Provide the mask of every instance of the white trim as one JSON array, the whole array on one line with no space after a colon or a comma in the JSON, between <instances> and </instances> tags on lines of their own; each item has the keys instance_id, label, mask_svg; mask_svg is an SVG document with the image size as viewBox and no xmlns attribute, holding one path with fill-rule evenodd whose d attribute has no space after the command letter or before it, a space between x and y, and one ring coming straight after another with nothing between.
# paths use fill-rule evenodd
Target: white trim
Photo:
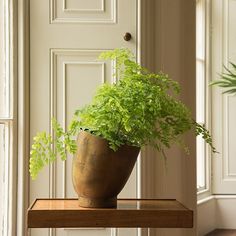
<instances>
[{"instance_id":1,"label":"white trim","mask_svg":"<svg viewBox=\"0 0 236 236\"><path fill-rule=\"evenodd\" d=\"M0 118L0 124L4 124L8 123L14 119L12 118Z\"/></svg>"},{"instance_id":2,"label":"white trim","mask_svg":"<svg viewBox=\"0 0 236 236\"><path fill-rule=\"evenodd\" d=\"M66 0L63 0L63 11L66 12L104 12L105 10L105 4L104 0L101 0L101 8L97 9L81 9L71 8L67 8L67 4Z\"/></svg>"},{"instance_id":3,"label":"white trim","mask_svg":"<svg viewBox=\"0 0 236 236\"><path fill-rule=\"evenodd\" d=\"M78 17L72 17L68 16L68 13L75 12L89 12L96 13L97 11L95 10L77 10L79 9L71 10L67 10L62 7L62 12L63 10L65 14L66 13L63 17L58 17L57 10L57 1L55 0L50 0L50 24L58 23L61 24L65 24L69 23L78 24L116 24L117 22L117 13L118 9L117 4L117 0L112 0L111 3L111 9L110 7L111 13L111 17L107 19L105 18L101 18L101 19L93 17L89 18L81 19ZM106 11L98 11L98 13L96 14L100 14Z\"/></svg>"},{"instance_id":4,"label":"white trim","mask_svg":"<svg viewBox=\"0 0 236 236\"><path fill-rule=\"evenodd\" d=\"M205 18L205 72L204 74L205 78L205 100L206 98L205 116L206 128L211 132L212 128L211 113L211 101L211 90L208 85L211 79L211 46L211 0L204 0L205 4L204 8ZM210 146L206 144L205 145L205 188L198 191L197 192L197 197L199 201L203 198L203 199L209 196L212 192L212 188L211 184L212 180L212 164L211 160L212 156Z\"/></svg>"},{"instance_id":5,"label":"white trim","mask_svg":"<svg viewBox=\"0 0 236 236\"><path fill-rule=\"evenodd\" d=\"M217 199L236 199L236 195L214 195L214 198Z\"/></svg>"},{"instance_id":6,"label":"white trim","mask_svg":"<svg viewBox=\"0 0 236 236\"><path fill-rule=\"evenodd\" d=\"M17 203L17 231L16 236L22 236L27 235L26 226L26 211L28 207L29 202L28 201L29 197L28 186L28 168L29 146L29 0L15 0L18 4L18 16L16 20L18 19L17 24L18 22L18 172Z\"/></svg>"},{"instance_id":7,"label":"white trim","mask_svg":"<svg viewBox=\"0 0 236 236\"><path fill-rule=\"evenodd\" d=\"M17 94L17 23L16 25L17 19L16 20L17 12L17 0L4 0L5 24L5 32L4 37L6 38L5 43L6 62L5 64L6 70L5 74L8 83L6 91L6 95L10 100L5 104L8 108L7 117L0 119L0 124L4 124L6 129L6 139L8 140L6 143L6 151L7 153L4 167L6 171L4 175L4 193L5 197L4 208L4 221L3 236L8 235L16 235L16 221L17 209L16 211L17 203L17 160Z\"/></svg>"},{"instance_id":8,"label":"white trim","mask_svg":"<svg viewBox=\"0 0 236 236\"><path fill-rule=\"evenodd\" d=\"M211 195L209 196L197 201L197 205L200 205L208 202L209 201L216 199L236 199L236 195Z\"/></svg>"},{"instance_id":9,"label":"white trim","mask_svg":"<svg viewBox=\"0 0 236 236\"><path fill-rule=\"evenodd\" d=\"M118 229L116 228L111 228L111 235L109 236L118 236Z\"/></svg>"},{"instance_id":10,"label":"white trim","mask_svg":"<svg viewBox=\"0 0 236 236\"><path fill-rule=\"evenodd\" d=\"M153 64L152 58L155 52L152 47L152 43L150 43L154 38L154 32L153 28L155 24L148 24L148 21L154 17L154 11L150 11L149 9L154 9L155 3L156 0L148 0L150 1L142 0L137 0L137 16L136 20L137 24L137 43L136 47L137 57L137 62L141 64L142 66L150 68ZM148 148L143 148L141 151L137 161L137 169L136 186L137 192L136 194L137 198L142 198L153 197L152 194L155 188L154 183L155 176L155 172L152 172L155 160L150 158L147 158L149 154ZM137 236L149 236L150 234L149 229L139 228L136 230Z\"/></svg>"},{"instance_id":11,"label":"white trim","mask_svg":"<svg viewBox=\"0 0 236 236\"><path fill-rule=\"evenodd\" d=\"M197 202L205 199L212 195L211 191L209 190L211 189L207 189L203 190L199 192L197 192Z\"/></svg>"},{"instance_id":12,"label":"white trim","mask_svg":"<svg viewBox=\"0 0 236 236\"><path fill-rule=\"evenodd\" d=\"M17 206L17 147L17 89L17 17L16 19L17 13L17 0L8 0L9 20L9 63L9 74L8 74L11 85L11 88L9 89L9 93L11 101L10 114L12 117L12 121L8 122L11 123L9 130L9 142L10 140L9 147L9 172L8 201L9 220L8 229L8 235L16 235L16 224L17 216L16 218L17 212L16 208Z\"/></svg>"},{"instance_id":13,"label":"white trim","mask_svg":"<svg viewBox=\"0 0 236 236\"><path fill-rule=\"evenodd\" d=\"M57 74L57 67L58 67L57 63L58 57L63 56L69 56L73 55L80 56L80 52L82 55L85 53L89 55L94 55L99 54L104 51L110 49L78 49L56 48L51 48L50 51L50 105L50 117L49 121L50 133L54 137L54 132L51 125L51 118L57 118L57 92L56 90L57 86L57 82L56 78ZM70 60L63 60L62 65L62 82L63 86L62 87L63 113L62 126L65 131L66 129L66 123L67 119L66 114L66 96L67 98L66 91L66 65L97 65L101 66L101 71L102 77L101 84L105 83L105 62L100 62L94 59L92 60L80 60L76 61ZM49 193L50 198L56 198L56 163L52 163L49 167L49 181L50 185L49 187L50 195ZM67 163L63 161L62 166L62 196L66 198L66 167ZM112 76L112 82L114 82L114 77L112 72L111 78Z\"/></svg>"},{"instance_id":14,"label":"white trim","mask_svg":"<svg viewBox=\"0 0 236 236\"><path fill-rule=\"evenodd\" d=\"M215 199L215 196L211 195L211 196L205 198L197 201L197 205L201 205L202 204L207 203L207 202Z\"/></svg>"},{"instance_id":15,"label":"white trim","mask_svg":"<svg viewBox=\"0 0 236 236\"><path fill-rule=\"evenodd\" d=\"M142 17L141 14L141 4L142 0L137 0L137 7L136 20L137 24L136 25L137 37L136 50L136 58L137 62L141 64L141 26L140 28L141 24ZM140 153L137 159L136 170L136 196L137 198L141 198L141 159L140 161L141 156ZM138 236L141 236L141 232L138 232Z\"/></svg>"},{"instance_id":16,"label":"white trim","mask_svg":"<svg viewBox=\"0 0 236 236\"><path fill-rule=\"evenodd\" d=\"M206 127L210 132L211 134L212 126L211 118L212 120L211 113L211 102L211 90L208 85L211 79L211 0L206 0L205 20L206 24L205 33L205 44L206 42L205 51L205 71L206 89L205 93L206 103L205 111ZM211 185L212 179L212 171L211 173L212 165L212 161L211 163L212 155L212 151L210 147L206 144L205 148L206 162L206 190L211 193L212 189Z\"/></svg>"},{"instance_id":17,"label":"white trim","mask_svg":"<svg viewBox=\"0 0 236 236\"><path fill-rule=\"evenodd\" d=\"M138 63L142 65L146 65L144 45L143 44L147 38L145 38L145 33L146 27L142 27L146 18L145 17L147 13L145 11L147 3L147 1L143 0L137 0L136 3L137 5L136 10L137 8L136 15L136 35L137 39L136 48L136 59ZM139 198L146 196L146 194L144 190L145 182L145 168L147 163L146 160L145 155L145 151L143 150L142 149L138 157L136 167L136 197ZM148 236L148 229L137 228L136 231L136 235L139 236Z\"/></svg>"}]
</instances>

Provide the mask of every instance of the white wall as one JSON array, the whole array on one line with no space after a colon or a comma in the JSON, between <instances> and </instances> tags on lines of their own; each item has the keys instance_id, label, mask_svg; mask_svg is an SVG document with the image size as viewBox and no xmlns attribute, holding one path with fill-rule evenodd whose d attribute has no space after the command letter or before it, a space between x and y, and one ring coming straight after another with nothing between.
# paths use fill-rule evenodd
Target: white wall
<instances>
[{"instance_id":1,"label":"white wall","mask_svg":"<svg viewBox=\"0 0 236 236\"><path fill-rule=\"evenodd\" d=\"M216 214L216 228L221 228L236 229L236 197L230 196L216 196L216 205L215 203L216 210L215 208Z\"/></svg>"},{"instance_id":2,"label":"white wall","mask_svg":"<svg viewBox=\"0 0 236 236\"><path fill-rule=\"evenodd\" d=\"M197 216L198 232L198 236L202 236L210 232L216 228L216 203L214 198L212 197L206 201L204 201L199 204L198 203L197 212Z\"/></svg>"},{"instance_id":3,"label":"white wall","mask_svg":"<svg viewBox=\"0 0 236 236\"><path fill-rule=\"evenodd\" d=\"M199 203L197 209L198 234L198 236L203 236L215 229L217 228L228 229L236 229L236 196L224 195L213 195L215 196L210 197L204 201L204 200Z\"/></svg>"}]
</instances>

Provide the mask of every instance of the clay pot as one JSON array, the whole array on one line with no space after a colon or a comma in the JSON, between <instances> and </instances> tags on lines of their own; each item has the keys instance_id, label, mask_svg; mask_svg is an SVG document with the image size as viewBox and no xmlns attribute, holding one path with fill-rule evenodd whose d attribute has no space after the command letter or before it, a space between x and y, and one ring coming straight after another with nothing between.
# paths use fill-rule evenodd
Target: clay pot
<instances>
[{"instance_id":1,"label":"clay pot","mask_svg":"<svg viewBox=\"0 0 236 236\"><path fill-rule=\"evenodd\" d=\"M78 149L76 154L73 159L72 171L73 175L73 182L74 188L78 195L79 199L79 206L84 207L95 208L116 207L117 203L117 196L123 188L129 177L135 164L140 149L136 147L126 145L122 146L115 152L109 148L108 143L106 140L84 131L81 131L78 136L77 141Z\"/></svg>"}]
</instances>

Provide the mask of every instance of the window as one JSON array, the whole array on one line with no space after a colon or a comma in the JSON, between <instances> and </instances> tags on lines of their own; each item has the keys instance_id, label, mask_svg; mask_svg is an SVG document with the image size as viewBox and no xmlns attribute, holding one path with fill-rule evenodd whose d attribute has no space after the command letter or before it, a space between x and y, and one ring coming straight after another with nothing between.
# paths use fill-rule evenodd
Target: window
<instances>
[{"instance_id":1,"label":"window","mask_svg":"<svg viewBox=\"0 0 236 236\"><path fill-rule=\"evenodd\" d=\"M13 215L13 207L14 201L13 192L15 192L13 184L13 171L12 167L13 159L13 137L16 135L13 135L15 118L15 115L13 111L13 103L14 99L13 86L13 76L12 69L13 63L12 56L12 44L11 25L11 20L10 1L6 0L0 0L0 235L5 236L12 235Z\"/></svg>"},{"instance_id":2,"label":"window","mask_svg":"<svg viewBox=\"0 0 236 236\"><path fill-rule=\"evenodd\" d=\"M197 0L196 9L196 121L201 124L206 126L208 129L208 123L209 117L208 112L208 96L209 62L210 64L209 55L209 45L208 47L209 41L209 8L210 1L206 0ZM209 187L209 175L208 150L206 145L204 141L201 137L197 137L197 186L198 192L206 191Z\"/></svg>"},{"instance_id":3,"label":"window","mask_svg":"<svg viewBox=\"0 0 236 236\"><path fill-rule=\"evenodd\" d=\"M8 159L9 127L9 119L8 121L9 115L9 77L7 77L8 72L7 57L7 49L8 51L7 43L8 39L7 38L8 32L7 34L6 19L7 17L5 16L6 12L4 10L5 6L4 5L4 1L1 1L0 11L0 33L1 37L0 44L1 42L0 49L0 81L0 182L0 224L0 235L6 235L7 223L7 208L6 210L7 202L7 197L5 193L7 193L8 181L8 174L7 170L9 157Z\"/></svg>"},{"instance_id":4,"label":"window","mask_svg":"<svg viewBox=\"0 0 236 236\"><path fill-rule=\"evenodd\" d=\"M197 103L196 104L196 119L198 123L205 124L205 42L204 31L205 27L204 14L204 0L197 0L196 17L196 99ZM204 142L202 138L198 136L197 139L197 186L198 190L205 188L205 147Z\"/></svg>"}]
</instances>

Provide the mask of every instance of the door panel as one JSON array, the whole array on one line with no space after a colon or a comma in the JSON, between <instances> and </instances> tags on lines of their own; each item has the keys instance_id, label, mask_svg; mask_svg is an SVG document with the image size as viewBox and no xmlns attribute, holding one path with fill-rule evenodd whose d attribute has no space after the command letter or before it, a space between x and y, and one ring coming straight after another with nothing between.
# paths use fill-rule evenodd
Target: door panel
<instances>
[{"instance_id":1,"label":"door panel","mask_svg":"<svg viewBox=\"0 0 236 236\"><path fill-rule=\"evenodd\" d=\"M103 23L116 23L117 19L116 17L117 9L117 5L116 0L88 0L84 1L72 0L50 0L51 8L51 12L50 19L52 23L92 23L96 24Z\"/></svg>"},{"instance_id":2,"label":"door panel","mask_svg":"<svg viewBox=\"0 0 236 236\"><path fill-rule=\"evenodd\" d=\"M51 132L50 121L52 117L57 118L64 128L70 123L74 110L81 107L90 102L93 95L97 87L104 83L110 83L114 82L112 65L113 63L105 61L98 61L97 58L100 52L120 47L128 47L136 54L136 0L131 0L127 1L123 0L88 0L84 1L72 0L30 0L30 135L31 139L38 132L44 130ZM58 161L51 166L44 169L35 181L30 181L30 203L36 198L65 198L76 197L72 184L71 177L71 168L72 158L68 155L66 162ZM31 235L34 236L40 235L71 236L81 234L85 236L103 236L110 235L114 236L131 235L136 235L136 230L95 229L59 229L55 230L41 229L33 229ZM120 197L136 197L136 167L133 172ZM127 32L132 33L132 39L128 42L124 41L123 36Z\"/></svg>"},{"instance_id":3,"label":"door panel","mask_svg":"<svg viewBox=\"0 0 236 236\"><path fill-rule=\"evenodd\" d=\"M114 79L112 75L112 63L109 62L97 61L97 58L101 51L99 50L70 50L51 50L51 66L52 74L51 72L52 96L51 105L52 117L55 117L62 125L64 129L68 126L75 110L79 107L81 107L89 103L93 94L98 86L104 83L112 83ZM71 177L71 171L72 159L70 155L65 162L58 161L56 164L55 173L56 176L55 181L51 182L56 185L51 188L55 190L55 196L60 198L76 197L76 193L74 192Z\"/></svg>"}]
</instances>

